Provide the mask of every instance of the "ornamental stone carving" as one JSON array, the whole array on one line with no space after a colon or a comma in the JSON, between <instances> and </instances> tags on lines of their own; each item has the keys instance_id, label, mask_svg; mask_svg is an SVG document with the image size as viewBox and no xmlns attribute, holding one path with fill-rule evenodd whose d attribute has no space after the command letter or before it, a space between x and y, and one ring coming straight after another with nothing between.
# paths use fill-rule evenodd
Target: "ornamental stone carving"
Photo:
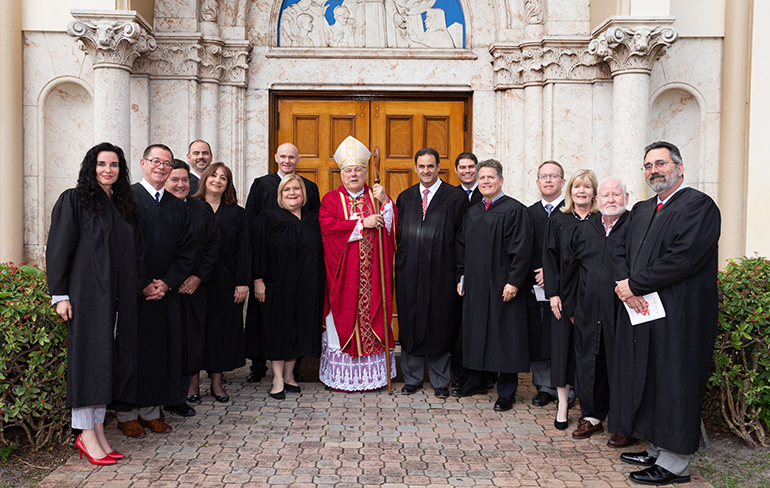
<instances>
[{"instance_id":1,"label":"ornamental stone carving","mask_svg":"<svg viewBox=\"0 0 770 488\"><path fill-rule=\"evenodd\" d=\"M609 66L613 76L622 73L633 72L650 73L655 61L666 53L667 48L678 39L678 32L671 26L636 26L632 27L616 26L611 26L589 43L589 52L603 59Z\"/></svg>"},{"instance_id":2,"label":"ornamental stone carving","mask_svg":"<svg viewBox=\"0 0 770 488\"><path fill-rule=\"evenodd\" d=\"M510 46L495 45L490 50L493 57L493 66L495 73L495 89L499 90L534 85L541 85L547 82L568 80L573 81L588 81L610 79L609 71L600 58L587 52L588 39L576 42L562 43L554 40Z\"/></svg>"},{"instance_id":3,"label":"ornamental stone carving","mask_svg":"<svg viewBox=\"0 0 770 488\"><path fill-rule=\"evenodd\" d=\"M248 59L250 48L248 41L241 42L230 42L226 43L222 52L222 64L223 70L221 79L221 83L225 85L230 85L243 87L247 87Z\"/></svg>"},{"instance_id":4,"label":"ornamental stone carving","mask_svg":"<svg viewBox=\"0 0 770 488\"><path fill-rule=\"evenodd\" d=\"M542 24L544 19L543 12L543 6L544 0L525 0L525 19L528 24Z\"/></svg>"},{"instance_id":5,"label":"ornamental stone carving","mask_svg":"<svg viewBox=\"0 0 770 488\"><path fill-rule=\"evenodd\" d=\"M218 18L218 12L219 8L218 4L218 0L202 0L200 10L200 20L203 22L217 22Z\"/></svg>"},{"instance_id":6,"label":"ornamental stone carving","mask_svg":"<svg viewBox=\"0 0 770 488\"><path fill-rule=\"evenodd\" d=\"M130 70L136 59L144 53L155 50L157 46L155 39L137 22L102 19L93 21L85 20L77 20L70 22L67 28L67 33L78 40L79 48L89 54L92 58L93 68L113 67Z\"/></svg>"},{"instance_id":7,"label":"ornamental stone carving","mask_svg":"<svg viewBox=\"0 0 770 488\"><path fill-rule=\"evenodd\" d=\"M157 48L152 52L137 59L133 66L133 72L145 74L157 79L170 78L195 79L198 75L198 65L201 60L200 53L202 49L197 38L189 39L175 36L174 38L168 39L158 38Z\"/></svg>"},{"instance_id":8,"label":"ornamental stone carving","mask_svg":"<svg viewBox=\"0 0 770 488\"><path fill-rule=\"evenodd\" d=\"M224 69L222 62L222 47L224 43L220 40L207 39L202 42L201 59L199 69L199 76L201 81L210 82L219 82L221 74Z\"/></svg>"}]
</instances>

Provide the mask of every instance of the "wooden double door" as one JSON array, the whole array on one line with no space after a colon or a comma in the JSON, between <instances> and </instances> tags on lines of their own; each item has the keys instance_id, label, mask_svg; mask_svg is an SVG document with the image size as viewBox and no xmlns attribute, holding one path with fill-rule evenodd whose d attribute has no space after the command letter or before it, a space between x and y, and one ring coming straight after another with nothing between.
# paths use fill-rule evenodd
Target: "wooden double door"
<instances>
[{"instance_id":1,"label":"wooden double door","mask_svg":"<svg viewBox=\"0 0 770 488\"><path fill-rule=\"evenodd\" d=\"M317 183L321 196L341 185L339 169L333 157L337 147L350 134L373 151L378 146L381 154L380 170L381 183L394 201L401 191L419 182L414 172L414 153L425 146L438 150L441 166L440 179L455 185L460 183L453 169L455 156L469 149L468 98L437 100L415 99L389 100L360 99L350 100L314 100L287 98L277 99L277 127L273 141L273 149L283 142L291 142L299 148L300 160L296 172ZM374 176L370 161L369 184L372 184Z\"/></svg>"},{"instance_id":2,"label":"wooden double door","mask_svg":"<svg viewBox=\"0 0 770 488\"><path fill-rule=\"evenodd\" d=\"M300 162L295 171L318 185L321 196L341 185L340 172L333 155L340 143L350 134L374 152L375 146L380 148L380 173L381 183L394 202L402 191L419 182L414 170L414 154L423 147L433 147L440 155L440 179L455 186L460 183L453 169L455 157L470 148L469 98L447 97L443 99L357 99L353 100L329 99L301 99L288 97L277 97L276 129L271 144L272 154L280 143L290 142L299 148ZM393 327L394 335L398 339L398 316L394 305ZM369 185L373 183L374 176L370 160ZM271 171L277 170L273 165Z\"/></svg>"}]
</instances>

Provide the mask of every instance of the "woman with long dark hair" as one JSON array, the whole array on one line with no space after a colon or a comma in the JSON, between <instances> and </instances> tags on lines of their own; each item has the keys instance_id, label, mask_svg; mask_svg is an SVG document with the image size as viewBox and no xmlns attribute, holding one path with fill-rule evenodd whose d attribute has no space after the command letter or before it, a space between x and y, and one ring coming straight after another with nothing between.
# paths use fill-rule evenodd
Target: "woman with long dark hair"
<instances>
[{"instance_id":1,"label":"woman with long dark hair","mask_svg":"<svg viewBox=\"0 0 770 488\"><path fill-rule=\"evenodd\" d=\"M219 258L209 277L203 367L211 379L211 393L218 402L227 403L230 399L222 387L222 373L243 366L245 362L243 328L243 304L248 294L248 287L251 275L251 257L249 245L249 234L244 209L238 205L231 171L224 163L218 162L209 166L201 176L198 193L194 196L208 203L213 209L220 234ZM200 395L199 372L192 375L189 396Z\"/></svg>"},{"instance_id":2,"label":"woman with long dark hair","mask_svg":"<svg viewBox=\"0 0 770 488\"><path fill-rule=\"evenodd\" d=\"M90 149L82 161L76 188L63 191L53 208L46 255L48 287L57 312L68 324L67 392L66 405L72 409L72 428L83 430L76 440L77 449L93 464L113 464L124 456L111 448L105 436L103 426L107 404L117 401L133 403L136 388L133 362L135 357L139 259L142 254L141 241L136 230L139 214L130 186L129 173L123 151L110 143L101 143Z\"/></svg>"}]
</instances>

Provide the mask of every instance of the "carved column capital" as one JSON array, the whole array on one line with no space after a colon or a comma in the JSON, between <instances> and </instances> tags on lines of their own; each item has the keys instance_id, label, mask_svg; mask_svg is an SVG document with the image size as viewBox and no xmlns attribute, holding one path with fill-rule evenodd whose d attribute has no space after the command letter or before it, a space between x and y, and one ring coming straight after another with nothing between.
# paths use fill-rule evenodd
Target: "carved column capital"
<instances>
[{"instance_id":1,"label":"carved column capital","mask_svg":"<svg viewBox=\"0 0 770 488\"><path fill-rule=\"evenodd\" d=\"M223 62L222 55L224 43L221 39L204 38L201 42L201 59L199 69L199 79L203 82L210 82L219 83L223 67Z\"/></svg>"},{"instance_id":2,"label":"carved column capital","mask_svg":"<svg viewBox=\"0 0 770 488\"><path fill-rule=\"evenodd\" d=\"M590 41L588 52L601 58L609 65L612 75L634 72L650 74L655 61L665 54L667 49L678 39L678 31L669 25L641 25L637 24L627 25L610 25Z\"/></svg>"},{"instance_id":3,"label":"carved column capital","mask_svg":"<svg viewBox=\"0 0 770 488\"><path fill-rule=\"evenodd\" d=\"M143 20L133 12L112 11L106 14L100 11L91 11L73 10L72 15L77 19L68 24L67 33L78 40L79 47L92 57L93 68L112 67L130 71L135 61L140 55L155 50L157 46L155 39L149 32L149 28Z\"/></svg>"},{"instance_id":4,"label":"carved column capital","mask_svg":"<svg viewBox=\"0 0 770 488\"><path fill-rule=\"evenodd\" d=\"M562 81L587 82L596 80L609 79L609 73L601 59L587 52L588 38L547 38L537 42L524 42L517 45L495 45L490 50L493 57L493 66L495 73L495 90L529 86Z\"/></svg>"},{"instance_id":5,"label":"carved column capital","mask_svg":"<svg viewBox=\"0 0 770 488\"><path fill-rule=\"evenodd\" d=\"M227 85L239 86L245 88L247 85L247 75L249 67L248 62L249 54L251 50L251 44L247 41L230 41L225 43L222 53L222 73L221 80L222 84Z\"/></svg>"}]
</instances>

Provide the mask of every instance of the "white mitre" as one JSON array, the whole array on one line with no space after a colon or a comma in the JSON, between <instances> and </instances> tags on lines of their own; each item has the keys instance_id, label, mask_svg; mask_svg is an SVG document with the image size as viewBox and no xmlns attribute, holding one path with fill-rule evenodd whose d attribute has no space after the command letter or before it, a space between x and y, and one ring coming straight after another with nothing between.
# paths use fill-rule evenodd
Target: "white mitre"
<instances>
[{"instance_id":1,"label":"white mitre","mask_svg":"<svg viewBox=\"0 0 770 488\"><path fill-rule=\"evenodd\" d=\"M364 168L368 168L368 163L371 153L364 144L359 141L352 136L348 136L338 147L334 154L334 158L341 170L351 166L359 166Z\"/></svg>"}]
</instances>

